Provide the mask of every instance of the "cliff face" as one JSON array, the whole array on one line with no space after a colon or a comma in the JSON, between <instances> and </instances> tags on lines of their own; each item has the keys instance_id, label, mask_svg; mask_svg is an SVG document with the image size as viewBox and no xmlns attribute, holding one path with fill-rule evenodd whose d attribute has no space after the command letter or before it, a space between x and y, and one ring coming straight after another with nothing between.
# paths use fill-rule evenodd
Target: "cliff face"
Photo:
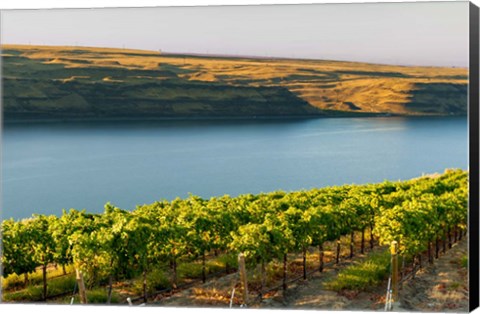
<instances>
[{"instance_id":1,"label":"cliff face","mask_svg":"<svg viewBox=\"0 0 480 314\"><path fill-rule=\"evenodd\" d=\"M108 118L216 117L287 116L314 116L371 114L436 115L467 114L467 78L465 69L404 67L328 61L243 59L165 55L152 52L115 49L29 46L4 46L2 51L3 73L3 110L5 119Z\"/></svg>"},{"instance_id":2,"label":"cliff face","mask_svg":"<svg viewBox=\"0 0 480 314\"><path fill-rule=\"evenodd\" d=\"M118 118L187 117L230 116L234 117L247 116L301 116L321 113L318 109L312 107L306 102L285 88L279 87L237 87L219 84L182 82L182 80L175 80L160 82L142 83L131 85L119 82L101 82L75 81L61 82L48 80L8 79L4 80L4 115L7 120L11 118L19 119L24 118L104 118L113 117ZM28 86L25 92L23 86Z\"/></svg>"},{"instance_id":3,"label":"cliff face","mask_svg":"<svg viewBox=\"0 0 480 314\"><path fill-rule=\"evenodd\" d=\"M468 84L440 83L420 83L416 85L409 102L405 106L412 111L430 114L449 114L466 115L467 113L468 93Z\"/></svg>"}]
</instances>

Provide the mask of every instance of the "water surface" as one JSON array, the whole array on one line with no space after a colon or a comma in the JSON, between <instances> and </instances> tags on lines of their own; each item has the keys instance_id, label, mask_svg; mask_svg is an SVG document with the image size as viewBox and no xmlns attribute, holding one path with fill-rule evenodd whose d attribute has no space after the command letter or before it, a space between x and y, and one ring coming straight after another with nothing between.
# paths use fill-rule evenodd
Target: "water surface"
<instances>
[{"instance_id":1,"label":"water surface","mask_svg":"<svg viewBox=\"0 0 480 314\"><path fill-rule=\"evenodd\" d=\"M332 118L310 119L157 121L147 122L93 122L6 124L3 131L2 163L3 218L23 218L35 213L60 215L63 208L85 209L91 212L102 212L107 201L127 210L162 199L186 198L189 192L207 198L212 196L267 192L281 189L286 191L352 183L380 182L386 180L408 179L426 173L443 172L445 168L468 168L468 130L466 118L387 118Z\"/></svg>"}]
</instances>

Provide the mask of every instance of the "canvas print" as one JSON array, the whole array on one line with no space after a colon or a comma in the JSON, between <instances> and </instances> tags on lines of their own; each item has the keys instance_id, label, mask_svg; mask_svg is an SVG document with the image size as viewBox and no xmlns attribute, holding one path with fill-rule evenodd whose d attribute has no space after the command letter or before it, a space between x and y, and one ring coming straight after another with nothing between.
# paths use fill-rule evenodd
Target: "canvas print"
<instances>
[{"instance_id":1,"label":"canvas print","mask_svg":"<svg viewBox=\"0 0 480 314\"><path fill-rule=\"evenodd\" d=\"M385 3L81 9L9 10L1 11L2 144L1 301L5 303L72 304L132 306L391 311L464 312L469 310L469 199L469 2L421 2L417 3Z\"/></svg>"}]
</instances>

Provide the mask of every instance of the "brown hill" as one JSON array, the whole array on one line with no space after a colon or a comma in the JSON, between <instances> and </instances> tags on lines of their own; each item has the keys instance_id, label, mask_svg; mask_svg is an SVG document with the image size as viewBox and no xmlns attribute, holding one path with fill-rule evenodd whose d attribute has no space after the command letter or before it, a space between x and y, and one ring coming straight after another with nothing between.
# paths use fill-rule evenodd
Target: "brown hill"
<instances>
[{"instance_id":1,"label":"brown hill","mask_svg":"<svg viewBox=\"0 0 480 314\"><path fill-rule=\"evenodd\" d=\"M79 47L25 46L2 45L4 88L3 108L6 119L17 118L151 117L246 116L362 115L367 114L432 115L463 115L467 113L467 68L411 67L317 60L253 59L160 54L151 51Z\"/></svg>"}]
</instances>

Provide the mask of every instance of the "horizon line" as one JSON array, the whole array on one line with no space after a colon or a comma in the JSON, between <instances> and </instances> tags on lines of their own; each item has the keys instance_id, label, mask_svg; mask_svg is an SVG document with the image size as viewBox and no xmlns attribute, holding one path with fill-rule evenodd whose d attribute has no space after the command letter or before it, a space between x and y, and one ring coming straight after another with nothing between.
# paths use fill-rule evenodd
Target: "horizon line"
<instances>
[{"instance_id":1,"label":"horizon line","mask_svg":"<svg viewBox=\"0 0 480 314\"><path fill-rule=\"evenodd\" d=\"M326 59L303 57L272 56L268 56L241 54L217 53L187 52L175 51L153 50L141 48L121 47L94 46L77 44L73 45L55 45L23 43L0 43L0 51L2 46L9 46L54 47L86 48L99 49L135 50L139 51L160 53L158 55L180 55L196 57L214 57L221 58L244 59L269 60L288 60L311 61L338 62L359 63L374 65L388 66L411 67L443 68L448 68L469 69L469 66L445 65L429 65L411 64L389 63L369 61L338 59Z\"/></svg>"}]
</instances>

